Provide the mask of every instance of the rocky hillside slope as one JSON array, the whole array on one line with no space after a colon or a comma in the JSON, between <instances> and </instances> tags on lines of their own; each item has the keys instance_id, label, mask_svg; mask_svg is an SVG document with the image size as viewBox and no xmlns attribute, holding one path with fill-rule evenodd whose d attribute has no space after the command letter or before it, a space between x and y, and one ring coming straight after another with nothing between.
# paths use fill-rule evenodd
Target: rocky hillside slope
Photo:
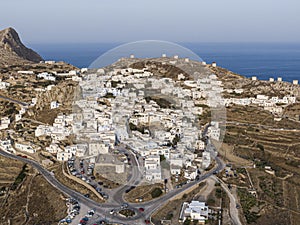
<instances>
[{"instance_id":1,"label":"rocky hillside slope","mask_svg":"<svg viewBox=\"0 0 300 225\"><path fill-rule=\"evenodd\" d=\"M18 34L13 28L8 28L1 31L0 32L0 65L10 65L20 63L24 63L27 61L38 62L43 60L41 56L32 50L28 48L22 43Z\"/></svg>"}]
</instances>

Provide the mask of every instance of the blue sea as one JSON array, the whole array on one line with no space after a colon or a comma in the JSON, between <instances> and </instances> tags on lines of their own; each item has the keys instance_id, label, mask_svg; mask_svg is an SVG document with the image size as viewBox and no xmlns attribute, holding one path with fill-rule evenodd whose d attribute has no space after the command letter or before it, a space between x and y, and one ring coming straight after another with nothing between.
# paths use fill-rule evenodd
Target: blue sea
<instances>
[{"instance_id":1,"label":"blue sea","mask_svg":"<svg viewBox=\"0 0 300 225\"><path fill-rule=\"evenodd\" d=\"M182 46L189 49L208 63L215 61L217 65L228 69L236 73L249 77L255 75L262 80L268 80L269 77L283 77L283 81L291 81L296 79L300 79L300 43L178 43ZM100 43L96 44L31 44L30 46L42 56L46 60L64 61L80 68L89 67L90 64L100 56L104 54L108 51L120 45L122 43ZM127 55L123 55L128 57L130 53L126 52ZM178 55L184 57L184 56L179 53Z\"/></svg>"}]
</instances>

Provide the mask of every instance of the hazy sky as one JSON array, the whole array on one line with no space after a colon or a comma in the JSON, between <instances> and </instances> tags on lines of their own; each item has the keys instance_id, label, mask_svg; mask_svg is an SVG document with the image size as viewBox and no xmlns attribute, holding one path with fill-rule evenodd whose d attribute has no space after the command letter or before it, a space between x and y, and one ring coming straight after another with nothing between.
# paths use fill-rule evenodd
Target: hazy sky
<instances>
[{"instance_id":1,"label":"hazy sky","mask_svg":"<svg viewBox=\"0 0 300 225\"><path fill-rule=\"evenodd\" d=\"M104 0L1 0L0 29L11 26L17 30L25 43L58 43L70 42L74 43L105 42L124 42L149 39L183 42L300 42L300 0L294 0L187 0Z\"/></svg>"}]
</instances>

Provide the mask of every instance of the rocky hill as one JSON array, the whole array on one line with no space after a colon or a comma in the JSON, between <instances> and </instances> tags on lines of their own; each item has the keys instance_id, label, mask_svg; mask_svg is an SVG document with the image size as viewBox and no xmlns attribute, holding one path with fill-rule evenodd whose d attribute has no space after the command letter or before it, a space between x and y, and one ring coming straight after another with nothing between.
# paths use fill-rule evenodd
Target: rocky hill
<instances>
[{"instance_id":1,"label":"rocky hill","mask_svg":"<svg viewBox=\"0 0 300 225\"><path fill-rule=\"evenodd\" d=\"M0 64L1 66L22 63L26 63L26 61L38 62L43 60L41 56L32 50L28 48L22 43L18 34L13 28L8 28L1 31L0 32Z\"/></svg>"}]
</instances>

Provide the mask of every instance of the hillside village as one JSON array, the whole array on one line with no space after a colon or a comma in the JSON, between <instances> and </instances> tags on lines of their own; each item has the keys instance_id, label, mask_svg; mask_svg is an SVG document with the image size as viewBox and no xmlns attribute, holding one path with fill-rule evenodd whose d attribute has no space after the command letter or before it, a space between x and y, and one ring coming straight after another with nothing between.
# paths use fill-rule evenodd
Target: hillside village
<instances>
[{"instance_id":1,"label":"hillside village","mask_svg":"<svg viewBox=\"0 0 300 225\"><path fill-rule=\"evenodd\" d=\"M128 67L124 69L116 68L112 70L102 69L91 71L86 69L74 70L64 73L51 73L47 71L36 74L32 71L18 71L18 74L24 74L49 81L55 82L57 77L78 82L80 89L80 97L73 102L73 112L67 115L59 112L52 125L41 125L37 126L34 133L35 137L50 136L52 141L49 146L45 146L46 151L56 156L57 161L66 161L74 156L94 158L94 162L99 154L111 154L115 145L121 143L129 147L144 159L145 180L152 182L159 182L163 180L160 156L164 157L170 164L170 171L172 175L180 174L183 168L186 168L185 177L195 179L198 169L205 169L211 164L211 155L206 150L203 134L205 126L199 126L199 120L207 108L218 108L223 110L233 104L246 106L251 105L256 105L274 114L274 120L280 120L284 107L296 103L298 97L289 95L280 98L276 96L257 95L256 97L242 98L222 98L224 92L242 94L244 89L224 89L222 82L213 74L207 74L195 80L190 80L181 73L177 75L177 80L166 77L156 77L148 68L136 69ZM20 151L33 154L41 149L35 149L35 143L29 144L9 139L2 141L1 146L12 152ZM222 128L219 123L225 121L210 121L206 135L220 142L222 138ZM31 102L26 102L27 105L21 108L13 120L16 122L21 121L28 108L34 107L38 100L37 98L32 98ZM182 62L189 63L189 59L179 59L176 55L173 59L163 58L164 63L168 63L173 66ZM10 129L11 118L4 116L1 120L0 130ZM66 139L71 135L75 135L74 145L61 146L60 142ZM35 88L35 92L50 92L56 84L50 84L44 88ZM50 101L49 109L59 109L61 104L57 101ZM13 84L6 81L0 83L1 90L6 89ZM199 67L207 67L206 62L198 63ZM52 65L56 62L45 62ZM293 85L297 85L295 80Z\"/></svg>"},{"instance_id":2,"label":"hillside village","mask_svg":"<svg viewBox=\"0 0 300 225\"><path fill-rule=\"evenodd\" d=\"M124 58L112 66L98 69L73 69L56 71L44 69L19 70L9 75L7 73L0 82L1 99L11 103L10 108L2 108L0 128L1 136L0 147L10 153L40 160L40 154L48 154L53 162L71 162L75 159L88 159L90 174L93 170L101 176L111 180L114 173L117 180L121 174L126 174L131 164L126 156L115 151L123 148L130 149L140 160L139 170L143 173L143 182L151 184L162 183L167 179L183 177L187 181L196 180L199 174L204 172L214 165L214 157L219 153L212 149L207 139L222 143L226 130L226 110L233 106L256 107L271 114L275 123L285 118L285 109L299 103L299 86L297 80L290 84L281 80L270 80L271 84L281 83L291 88L285 94L275 95L262 92L251 96L248 89L240 86L230 87L227 80L213 72L218 68L215 63L208 65L204 62L196 62L176 56L172 58L164 56L151 62L146 59ZM21 96L10 94L24 77L28 77L26 85L17 87L26 90ZM48 111L51 118L39 119L40 114ZM256 77L243 79L247 82L259 82ZM47 61L48 65L55 66L57 62ZM204 222L207 218L196 214ZM191 213L188 208L184 212L189 215ZM272 168L268 166L267 172L272 172ZM188 64L193 70L186 70ZM203 203L191 202L198 205ZM90 180L83 180L88 184Z\"/></svg>"}]
</instances>

